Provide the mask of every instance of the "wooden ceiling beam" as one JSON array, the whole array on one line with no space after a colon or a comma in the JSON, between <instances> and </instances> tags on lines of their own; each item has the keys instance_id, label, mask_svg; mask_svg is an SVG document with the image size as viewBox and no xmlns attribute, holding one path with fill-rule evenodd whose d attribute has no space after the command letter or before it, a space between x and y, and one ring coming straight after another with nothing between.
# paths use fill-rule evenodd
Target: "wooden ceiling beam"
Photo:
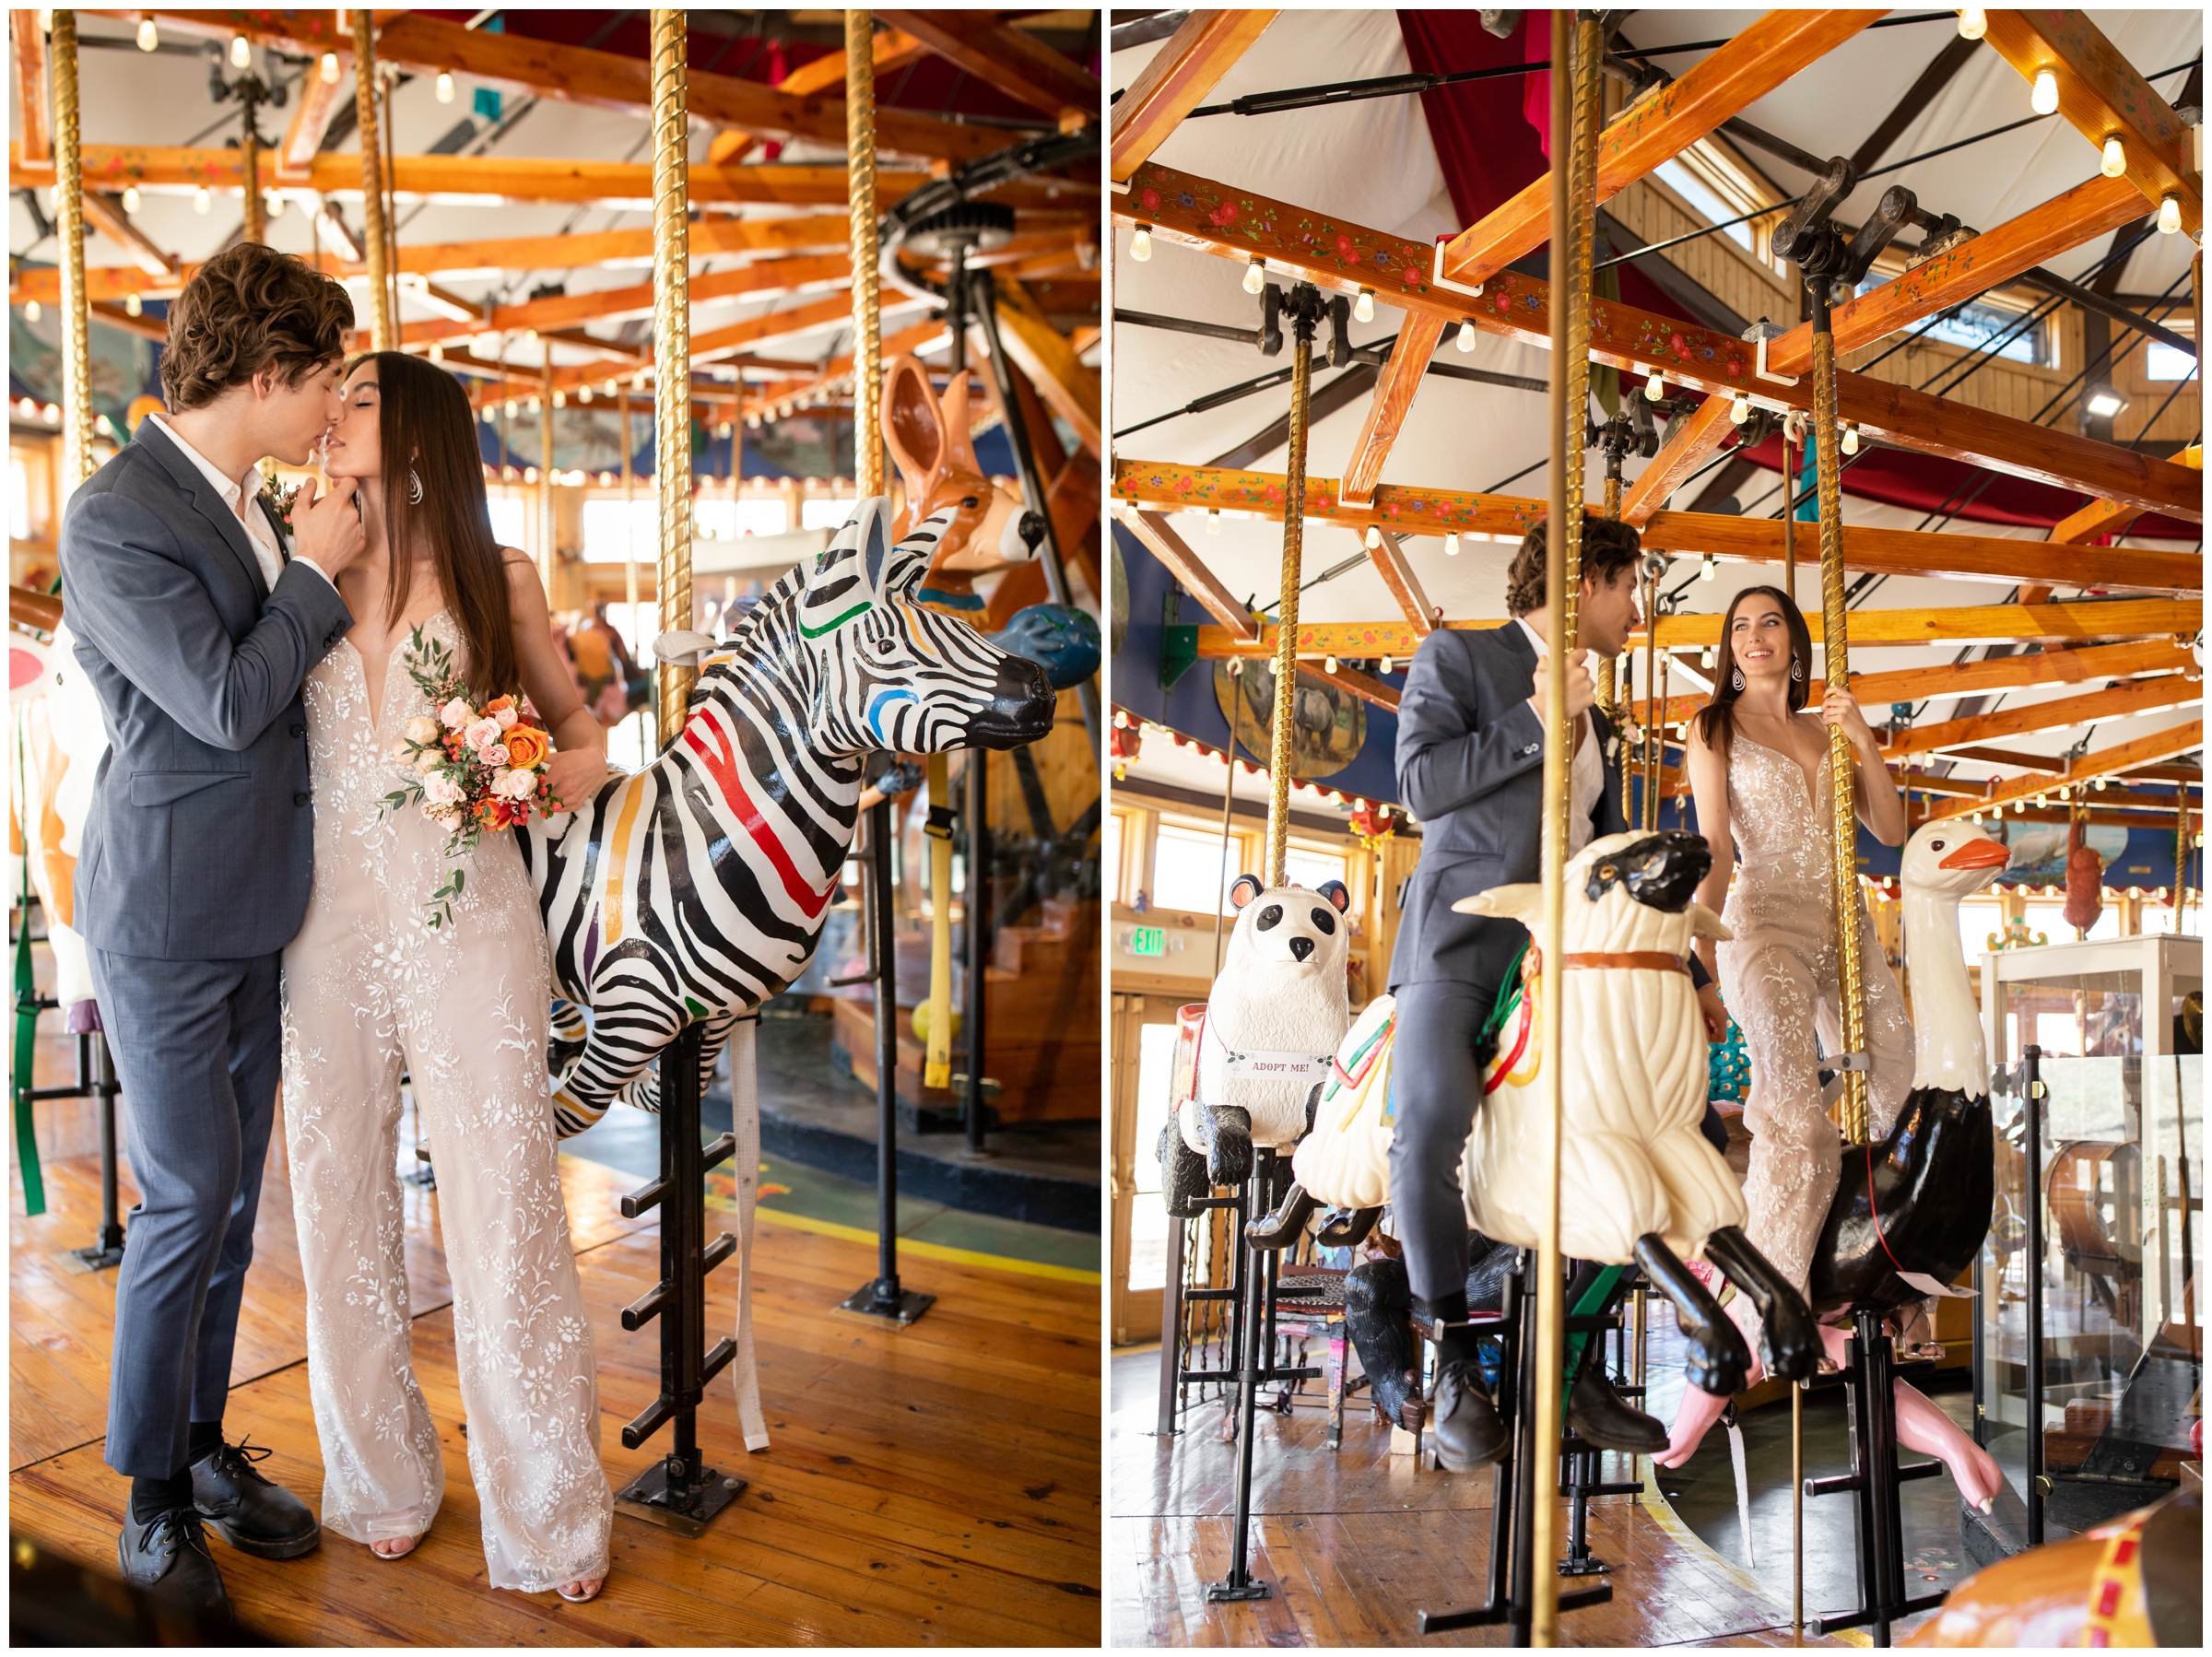
<instances>
[{"instance_id":1,"label":"wooden ceiling beam","mask_svg":"<svg viewBox=\"0 0 2212 1657\"><path fill-rule=\"evenodd\" d=\"M52 94L50 63L39 12L29 7L9 12L8 26L17 93L20 142L10 146L12 163L19 151L20 164L42 164L50 172L53 165ZM18 182L12 164L10 184Z\"/></svg>"},{"instance_id":2,"label":"wooden ceiling beam","mask_svg":"<svg viewBox=\"0 0 2212 1657\"><path fill-rule=\"evenodd\" d=\"M2169 640L2147 640L2118 644L2011 654L1960 664L1852 675L1853 693L1865 706L2009 691L2048 685L2086 684L2096 680L2150 674L2195 673L2196 667L2192 651Z\"/></svg>"},{"instance_id":3,"label":"wooden ceiling beam","mask_svg":"<svg viewBox=\"0 0 2212 1657\"><path fill-rule=\"evenodd\" d=\"M2142 513L2140 509L2125 502L2100 498L2054 524L2047 539L2055 543L2088 543L2106 535L2123 535ZM2170 457L2175 463L2202 471L2202 444L2193 444Z\"/></svg>"},{"instance_id":4,"label":"wooden ceiling beam","mask_svg":"<svg viewBox=\"0 0 2212 1657\"><path fill-rule=\"evenodd\" d=\"M2050 756L1982 746L1956 749L1946 758L1986 764L2007 765L2028 770L2065 774L2068 763L2064 756ZM2132 767L2131 776L2179 782L2201 788L2205 776L2200 770L2183 765L2159 763ZM2152 796L2171 805L2174 795ZM1970 785L1978 788L1983 785L1979 782Z\"/></svg>"},{"instance_id":5,"label":"wooden ceiling beam","mask_svg":"<svg viewBox=\"0 0 2212 1657\"><path fill-rule=\"evenodd\" d=\"M1628 488L1621 501L1621 520L1640 529L1665 506L1667 499L1736 429L1730 417L1733 399L1713 394L1688 414L1670 423L1668 436L1661 451Z\"/></svg>"},{"instance_id":6,"label":"wooden ceiling beam","mask_svg":"<svg viewBox=\"0 0 2212 1657\"><path fill-rule=\"evenodd\" d=\"M95 319L119 329L164 345L168 339L168 325L164 318L143 314L135 318L121 305L107 301L89 302L88 309Z\"/></svg>"},{"instance_id":7,"label":"wooden ceiling beam","mask_svg":"<svg viewBox=\"0 0 2212 1657\"><path fill-rule=\"evenodd\" d=\"M853 304L849 294L834 294L818 300L771 312L713 330L692 334L689 357L694 364L711 362L768 341L790 338L821 326L851 323ZM883 307L887 314L912 306L911 301L903 307L896 303Z\"/></svg>"},{"instance_id":8,"label":"wooden ceiling beam","mask_svg":"<svg viewBox=\"0 0 2212 1657\"><path fill-rule=\"evenodd\" d=\"M1257 621L1212 572L1165 517L1157 512L1138 511L1124 519L1127 527L1215 619L1226 635L1243 644L1258 640L1261 629Z\"/></svg>"},{"instance_id":9,"label":"wooden ceiling beam","mask_svg":"<svg viewBox=\"0 0 2212 1657\"><path fill-rule=\"evenodd\" d=\"M81 196L86 222L135 259L139 266L149 274L163 278L173 276L182 267L182 260L158 246L135 225L117 199L88 189Z\"/></svg>"},{"instance_id":10,"label":"wooden ceiling beam","mask_svg":"<svg viewBox=\"0 0 2212 1657\"><path fill-rule=\"evenodd\" d=\"M2085 13L2075 11L1988 11L1985 41L2030 84L2041 69L2052 69L2058 88L2058 112L2099 154L2110 135L2120 135L2125 155L2124 179L2155 211L2166 194L2177 197L2184 232L2194 238L2202 234L2202 179L2191 159L2192 135L2172 109L2112 45Z\"/></svg>"},{"instance_id":11,"label":"wooden ceiling beam","mask_svg":"<svg viewBox=\"0 0 2212 1657\"><path fill-rule=\"evenodd\" d=\"M1049 408L1073 429L1083 449L1096 458L1103 458L1100 374L1081 362L1070 340L1053 328L1018 280L1000 278L995 285L998 300L994 313L1001 340L1010 359L1030 380Z\"/></svg>"},{"instance_id":12,"label":"wooden ceiling beam","mask_svg":"<svg viewBox=\"0 0 2212 1657\"><path fill-rule=\"evenodd\" d=\"M1862 10L1779 10L1766 14L1660 90L1625 110L1598 136L1595 200L1600 205L1676 156L1872 23L1878 14ZM1446 244L1441 260L1442 276L1459 284L1477 285L1547 240L1551 184L1547 173Z\"/></svg>"},{"instance_id":13,"label":"wooden ceiling beam","mask_svg":"<svg viewBox=\"0 0 2212 1657\"><path fill-rule=\"evenodd\" d=\"M1113 104L1110 152L1110 177L1116 183L1125 183L1261 35L1278 13L1273 9L1257 10L1194 10Z\"/></svg>"},{"instance_id":14,"label":"wooden ceiling beam","mask_svg":"<svg viewBox=\"0 0 2212 1657\"><path fill-rule=\"evenodd\" d=\"M841 48L799 66L776 85L780 92L800 96L842 89L847 80L845 53ZM925 50L920 41L898 29L884 29L875 33L871 54L874 76L878 84L888 70L900 67ZM735 128L726 128L716 134L710 146L708 161L714 166L735 161L761 138L759 134Z\"/></svg>"},{"instance_id":15,"label":"wooden ceiling beam","mask_svg":"<svg viewBox=\"0 0 2212 1657\"><path fill-rule=\"evenodd\" d=\"M1157 241L1177 241L1241 264L1259 254L1272 270L1347 295L1368 287L1407 313L1433 315L1549 349L1549 287L1512 270L1500 271L1476 298L1436 288L1430 280L1431 253L1420 244L1147 162L1112 204L1116 223L1151 225ZM1871 435L1905 447L2198 521L2202 514L2201 476L2164 461L1856 374L1838 373L1839 416ZM1810 410L1810 375L1792 386L1755 379L1754 347L1741 339L1600 298L1593 306L1592 360L1628 370L1655 367L1665 380L1713 394L1745 390L1766 407Z\"/></svg>"},{"instance_id":16,"label":"wooden ceiling beam","mask_svg":"<svg viewBox=\"0 0 2212 1657\"><path fill-rule=\"evenodd\" d=\"M1430 315L1408 313L1375 386L1359 435L1355 441L1341 487L1344 499L1356 504L1371 500L1388 453L1403 429L1445 325L1441 319Z\"/></svg>"},{"instance_id":17,"label":"wooden ceiling beam","mask_svg":"<svg viewBox=\"0 0 2212 1657\"><path fill-rule=\"evenodd\" d=\"M2142 217L2142 199L2127 180L2095 177L2031 210L1971 239L1833 310L1830 323L1838 357L1877 342L1981 293L2106 232L2133 223ZM1769 369L1779 373L1809 373L1812 358L1812 323L1800 323L1769 344Z\"/></svg>"},{"instance_id":18,"label":"wooden ceiling beam","mask_svg":"<svg viewBox=\"0 0 2212 1657\"><path fill-rule=\"evenodd\" d=\"M444 322L407 323L402 330L402 345L422 344L489 332L512 333L624 321L651 315L653 306L653 285L648 283L556 296L500 308L477 323ZM847 287L850 281L849 261L841 254L760 261L734 270L694 276L688 288L695 314L701 304L741 297L760 297L820 286Z\"/></svg>"},{"instance_id":19,"label":"wooden ceiling beam","mask_svg":"<svg viewBox=\"0 0 2212 1657\"><path fill-rule=\"evenodd\" d=\"M488 205L510 202L572 204L644 211L651 207L651 168L643 163L488 156L404 155L391 159L394 198L450 205ZM239 189L243 175L239 149L86 144L81 150L86 188L113 191L132 184L148 190ZM842 166L781 162L759 166L697 164L690 171L691 201L698 206L767 205L842 206L848 199L848 174ZM362 186L358 157L335 153L315 153L300 170L288 170L266 150L258 170L264 186L305 187L332 197L359 198ZM1024 210L1076 209L1098 197L1097 185L1060 180L1020 180L998 187L980 196ZM877 173L878 202L888 206L933 181L924 170L886 168ZM53 163L20 159L11 145L11 183L53 186Z\"/></svg>"},{"instance_id":20,"label":"wooden ceiling beam","mask_svg":"<svg viewBox=\"0 0 2212 1657\"><path fill-rule=\"evenodd\" d=\"M2048 578L2074 587L2092 584L2162 593L2194 593L2202 590L2203 564L2195 556L2125 548L2063 547L2022 538L1908 531L1847 523L1844 526L1845 568L1855 571L1932 578L2022 582ZM1306 517L1336 522L1362 532L1371 525L1397 535L1475 534L1516 541L1547 513L1541 499L1381 485L1366 506L1345 500L1337 479L1308 476ZM1115 497L1158 510L1231 511L1279 523L1287 477L1281 474L1182 465L1131 459L1114 464ZM1654 514L1642 529L1644 546L1685 557L1706 553L1734 560L1779 564L1784 558L1783 521L1723 514L1665 511ZM1817 546L1800 525L1799 561L1818 561Z\"/></svg>"},{"instance_id":21,"label":"wooden ceiling beam","mask_svg":"<svg viewBox=\"0 0 2212 1657\"><path fill-rule=\"evenodd\" d=\"M1911 754L1936 753L2039 732L2085 727L2093 723L2161 711L2199 699L2202 679L2183 674L2168 674L2132 682L2109 689L1910 728L1893 734L1883 746L1884 753L1894 758Z\"/></svg>"},{"instance_id":22,"label":"wooden ceiling beam","mask_svg":"<svg viewBox=\"0 0 2212 1657\"><path fill-rule=\"evenodd\" d=\"M325 79L319 62L302 76L297 88L298 103L282 139L274 149L274 170L276 180L289 184L310 182L327 131L338 110L357 96L351 83L354 56L349 50L336 53L336 73ZM358 189L360 170L358 157L354 159L355 182Z\"/></svg>"},{"instance_id":23,"label":"wooden ceiling beam","mask_svg":"<svg viewBox=\"0 0 2212 1657\"><path fill-rule=\"evenodd\" d=\"M2000 783L1987 793L1933 812L1931 817L1948 818L2046 793L2060 781L2076 786L2101 776L2114 776L2202 747L2202 719L2190 721L2127 742L2081 755L2059 781L2041 774Z\"/></svg>"},{"instance_id":24,"label":"wooden ceiling beam","mask_svg":"<svg viewBox=\"0 0 2212 1657\"><path fill-rule=\"evenodd\" d=\"M931 52L1022 104L1044 113L1068 131L1099 118L1100 83L1075 63L1026 32L1005 24L994 11L927 10L885 10L877 15L922 41Z\"/></svg>"},{"instance_id":25,"label":"wooden ceiling beam","mask_svg":"<svg viewBox=\"0 0 2212 1657\"><path fill-rule=\"evenodd\" d=\"M1425 638L1436 629L1439 611L1430 605L1394 534L1376 529L1367 551L1379 575L1418 637Z\"/></svg>"}]
</instances>

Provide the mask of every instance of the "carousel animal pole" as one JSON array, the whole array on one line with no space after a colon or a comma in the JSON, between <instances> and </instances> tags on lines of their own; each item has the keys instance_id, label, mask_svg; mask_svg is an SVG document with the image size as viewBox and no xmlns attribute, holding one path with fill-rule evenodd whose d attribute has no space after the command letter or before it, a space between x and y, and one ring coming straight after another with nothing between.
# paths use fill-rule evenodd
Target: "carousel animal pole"
<instances>
[{"instance_id":1,"label":"carousel animal pole","mask_svg":"<svg viewBox=\"0 0 2212 1657\"><path fill-rule=\"evenodd\" d=\"M389 277L384 188L379 149L373 21L370 8L357 8L352 13L357 92L357 122L359 137L364 204L364 237L371 306L373 349L382 352L398 349ZM501 460L504 470L506 449L502 429ZM248 179L249 194L255 181Z\"/></svg>"}]
</instances>

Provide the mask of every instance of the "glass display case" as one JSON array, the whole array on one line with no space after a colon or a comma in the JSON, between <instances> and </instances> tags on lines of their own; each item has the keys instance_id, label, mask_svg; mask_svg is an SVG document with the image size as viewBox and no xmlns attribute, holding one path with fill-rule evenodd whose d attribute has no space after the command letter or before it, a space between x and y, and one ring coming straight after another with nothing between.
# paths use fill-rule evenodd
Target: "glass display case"
<instances>
[{"instance_id":1,"label":"glass display case","mask_svg":"<svg viewBox=\"0 0 2212 1657\"><path fill-rule=\"evenodd\" d=\"M2023 1497L2030 1497L2030 1430L2041 1434L2042 1527L2053 1540L2157 1499L2180 1481L2183 1462L2198 1460L2203 1319L2193 1297L2204 1182L2201 938L2157 935L1994 950L1981 958L1982 1016L1992 1071L1997 1158L1995 1212L1975 1274L1977 1432ZM2031 1146L2023 1050L2040 1048L2040 1131ZM2031 1371L2030 1340L2039 1343L2041 1377ZM2040 1328L2030 1325L2030 1299L2040 1300Z\"/></svg>"}]
</instances>

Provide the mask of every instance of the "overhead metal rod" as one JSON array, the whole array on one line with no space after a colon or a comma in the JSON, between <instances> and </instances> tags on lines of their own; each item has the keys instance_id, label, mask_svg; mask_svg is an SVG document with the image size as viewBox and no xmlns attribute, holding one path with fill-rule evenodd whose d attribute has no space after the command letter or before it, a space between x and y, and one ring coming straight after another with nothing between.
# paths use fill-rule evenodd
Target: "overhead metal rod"
<instances>
[{"instance_id":1,"label":"overhead metal rod","mask_svg":"<svg viewBox=\"0 0 2212 1657\"><path fill-rule=\"evenodd\" d=\"M2020 273L2019 279L2028 281L2050 292L2194 358L2199 356L2197 343L2089 288L2062 277L2039 265Z\"/></svg>"}]
</instances>

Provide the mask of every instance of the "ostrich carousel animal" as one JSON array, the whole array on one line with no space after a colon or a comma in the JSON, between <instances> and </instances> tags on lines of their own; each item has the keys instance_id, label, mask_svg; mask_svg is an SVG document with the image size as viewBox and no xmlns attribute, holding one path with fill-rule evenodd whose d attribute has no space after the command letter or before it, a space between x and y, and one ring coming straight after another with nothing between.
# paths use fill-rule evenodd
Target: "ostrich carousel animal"
<instances>
[{"instance_id":1,"label":"ostrich carousel animal","mask_svg":"<svg viewBox=\"0 0 2212 1657\"><path fill-rule=\"evenodd\" d=\"M963 547L991 510L971 476L944 475L935 495L919 497L921 518L901 538L888 536L887 502L870 499L814 561L792 570L748 612L722 658L700 675L682 734L652 766L607 784L574 813L530 826L522 843L551 946L556 993L590 1013L588 1030L567 1019L553 1097L563 1136L591 1126L618 1095L647 1110L658 1107L653 1063L690 1022L703 1025L702 1083L730 1042L742 1277L735 1384L747 1448L767 1445L751 1357L749 1252L759 1149L750 1011L797 976L814 952L853 835L867 755L1019 747L1050 731L1057 701L1041 665L995 648L961 619L922 605L916 596L933 560ZM704 640L680 634L672 648L695 652Z\"/></svg>"},{"instance_id":2,"label":"ostrich carousel animal","mask_svg":"<svg viewBox=\"0 0 2212 1657\"><path fill-rule=\"evenodd\" d=\"M1328 881L1316 890L1294 885L1265 888L1259 876L1245 873L1232 886L1230 897L1239 912L1206 1008L1194 1069L1194 1088L1163 1129L1159 1146L1169 1212L1188 1217L1190 1198L1204 1196L1206 1188L1240 1185L1251 1175L1254 1146L1279 1148L1295 1143L1311 1126L1313 1099L1350 1018L1346 969L1349 932L1341 920L1350 895L1341 882Z\"/></svg>"},{"instance_id":3,"label":"ostrich carousel animal","mask_svg":"<svg viewBox=\"0 0 2212 1657\"><path fill-rule=\"evenodd\" d=\"M1706 1101L1707 1044L1684 958L1694 936L1727 937L1719 918L1689 899L1712 864L1706 842L1691 833L1609 835L1594 841L1566 866L1564 1143L1561 1147L1561 1251L1576 1260L1638 1266L1675 1305L1688 1341L1689 1379L1711 1391L1734 1393L1743 1384L1750 1357L1741 1336L1684 1261L1700 1254L1745 1292L1761 1315L1761 1346L1770 1369L1795 1379L1810 1378L1819 1358L1818 1334L1801 1297L1742 1234L1745 1208L1736 1177L1700 1130ZM1488 1238L1522 1248L1539 1245L1545 1107L1535 1087L1545 1063L1535 975L1507 1010L1460 1172L1469 1224ZM1388 1190L1390 1009L1375 1002L1342 1044L1310 1134L1293 1160L1298 1181L1281 1211L1254 1230L1271 1240L1295 1233L1316 1205L1371 1212ZM1455 910L1539 923L1541 887L1514 884L1459 901ZM1372 1216L1363 1212L1335 1236L1362 1235Z\"/></svg>"},{"instance_id":4,"label":"ostrich carousel animal","mask_svg":"<svg viewBox=\"0 0 2212 1657\"><path fill-rule=\"evenodd\" d=\"M1888 1310L1926 1298L1933 1283L1946 1286L1971 1263L1986 1234L1994 1203L1994 1137L1983 1029L1959 943L1958 904L1993 882L2008 862L2008 849L1968 820L1948 817L1924 825L1910 837L1900 858L1903 923L1913 1010L1915 1067L1912 1087L1888 1134L1870 1146L1844 1147L1841 1179L1812 1261L1809 1302L1820 1315L1865 1306Z\"/></svg>"}]
</instances>

